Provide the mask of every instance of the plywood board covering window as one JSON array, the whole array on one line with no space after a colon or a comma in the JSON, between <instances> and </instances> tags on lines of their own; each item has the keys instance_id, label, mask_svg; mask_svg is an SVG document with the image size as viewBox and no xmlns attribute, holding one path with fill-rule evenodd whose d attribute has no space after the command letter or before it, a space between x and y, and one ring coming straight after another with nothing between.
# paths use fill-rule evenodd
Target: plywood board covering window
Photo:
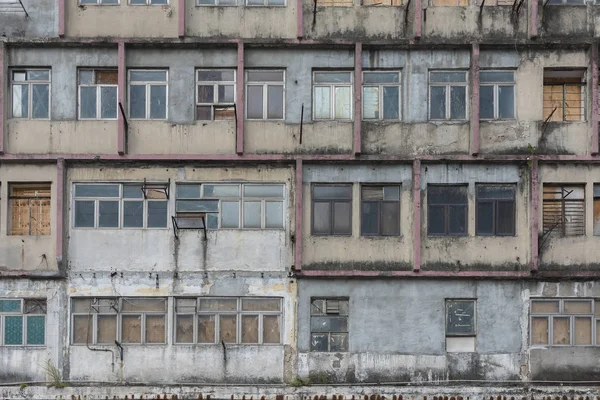
<instances>
[{"instance_id":1,"label":"plywood board covering window","mask_svg":"<svg viewBox=\"0 0 600 400\"><path fill-rule=\"evenodd\" d=\"M568 298L563 299L540 298L531 300L530 340L531 345L556 346L585 346L600 345L598 328L599 324L600 302L596 299Z\"/></svg>"},{"instance_id":2,"label":"plywood board covering window","mask_svg":"<svg viewBox=\"0 0 600 400\"><path fill-rule=\"evenodd\" d=\"M573 77L569 76L563 77L558 77L554 76L559 72L554 72L550 77L545 74L544 78L543 95L543 116L544 120L550 118L549 121L585 121L585 83L583 77Z\"/></svg>"},{"instance_id":3,"label":"plywood board covering window","mask_svg":"<svg viewBox=\"0 0 600 400\"><path fill-rule=\"evenodd\" d=\"M9 235L50 235L51 231L51 205L50 184L16 184L10 186L9 206L10 212L10 224Z\"/></svg>"}]
</instances>

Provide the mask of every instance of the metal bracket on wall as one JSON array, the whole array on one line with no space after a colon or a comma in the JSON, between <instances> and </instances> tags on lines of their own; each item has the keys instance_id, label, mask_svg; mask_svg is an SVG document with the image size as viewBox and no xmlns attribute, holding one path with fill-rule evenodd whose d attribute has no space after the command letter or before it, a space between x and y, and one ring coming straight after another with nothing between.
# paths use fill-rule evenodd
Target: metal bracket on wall
<instances>
[{"instance_id":1,"label":"metal bracket on wall","mask_svg":"<svg viewBox=\"0 0 600 400\"><path fill-rule=\"evenodd\" d=\"M151 194L151 192L157 192L165 196L168 201L170 193L170 177L167 183L151 183L147 182L146 178L144 178L144 182L141 188L141 192L142 190L145 199L151 198L155 198L155 195Z\"/></svg>"},{"instance_id":2,"label":"metal bracket on wall","mask_svg":"<svg viewBox=\"0 0 600 400\"><path fill-rule=\"evenodd\" d=\"M174 233L175 238L179 240L178 233L179 230L204 230L204 240L207 241L206 222L206 214L202 212L177 212L175 216L172 216L172 222Z\"/></svg>"}]
</instances>

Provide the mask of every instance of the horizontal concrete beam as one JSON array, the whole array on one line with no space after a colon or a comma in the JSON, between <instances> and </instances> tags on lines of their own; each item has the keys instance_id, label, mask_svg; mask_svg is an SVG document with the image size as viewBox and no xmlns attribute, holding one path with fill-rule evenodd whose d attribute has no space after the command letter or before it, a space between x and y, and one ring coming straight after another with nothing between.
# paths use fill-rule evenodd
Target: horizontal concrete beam
<instances>
[{"instance_id":1,"label":"horizontal concrete beam","mask_svg":"<svg viewBox=\"0 0 600 400\"><path fill-rule=\"evenodd\" d=\"M600 278L600 270L596 271L540 271L533 273L528 271L524 272L504 271L461 271L457 272L447 271L427 271L422 269L418 271L361 271L353 270L341 271L337 270L333 271L329 270L303 270L295 276L299 278L380 278L384 279L395 278L448 278L455 279L459 278L472 279L494 278L499 279L532 279L536 280L545 279L583 279Z\"/></svg>"}]
</instances>

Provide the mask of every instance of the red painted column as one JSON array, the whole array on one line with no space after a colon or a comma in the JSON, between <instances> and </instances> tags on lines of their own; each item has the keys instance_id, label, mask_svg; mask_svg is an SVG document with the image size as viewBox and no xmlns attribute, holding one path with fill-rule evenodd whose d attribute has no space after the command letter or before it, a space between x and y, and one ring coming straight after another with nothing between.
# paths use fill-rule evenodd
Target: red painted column
<instances>
[{"instance_id":1,"label":"red painted column","mask_svg":"<svg viewBox=\"0 0 600 400\"><path fill-rule=\"evenodd\" d=\"M422 8L422 4L421 0L415 0L415 30L414 35L415 39L420 39L422 34L422 15L423 13Z\"/></svg>"},{"instance_id":2,"label":"red painted column","mask_svg":"<svg viewBox=\"0 0 600 400\"><path fill-rule=\"evenodd\" d=\"M413 270L416 272L420 271L421 261L421 161L417 159L413 161L412 169L413 189Z\"/></svg>"},{"instance_id":3,"label":"red painted column","mask_svg":"<svg viewBox=\"0 0 600 400\"><path fill-rule=\"evenodd\" d=\"M65 33L65 0L58 0L58 36L60 37L64 37Z\"/></svg>"},{"instance_id":4,"label":"red painted column","mask_svg":"<svg viewBox=\"0 0 600 400\"><path fill-rule=\"evenodd\" d=\"M56 220L55 224L56 228L54 233L56 236L56 259L59 266L62 262L63 256L63 247L64 225L64 218L63 214L64 210L65 182L65 160L61 158L57 160L56 200Z\"/></svg>"},{"instance_id":5,"label":"red painted column","mask_svg":"<svg viewBox=\"0 0 600 400\"><path fill-rule=\"evenodd\" d=\"M529 23L529 37L532 38L536 38L538 34L538 10L539 6L538 4L538 0L529 0L531 1L531 5L529 9L530 14Z\"/></svg>"},{"instance_id":6,"label":"red painted column","mask_svg":"<svg viewBox=\"0 0 600 400\"><path fill-rule=\"evenodd\" d=\"M355 105L354 134L354 151L356 155L361 154L362 140L361 134L362 122L362 51L362 42L357 42L355 46Z\"/></svg>"},{"instance_id":7,"label":"red painted column","mask_svg":"<svg viewBox=\"0 0 600 400\"><path fill-rule=\"evenodd\" d=\"M480 147L480 93L479 62L479 44L472 44L471 67L471 80L472 84L471 87L472 92L471 101L471 119L470 123L471 139L471 155L478 155Z\"/></svg>"},{"instance_id":8,"label":"red painted column","mask_svg":"<svg viewBox=\"0 0 600 400\"><path fill-rule=\"evenodd\" d=\"M295 253L295 271L301 271L302 265L302 258L303 220L303 163L302 159L296 159L295 182Z\"/></svg>"},{"instance_id":9,"label":"red painted column","mask_svg":"<svg viewBox=\"0 0 600 400\"><path fill-rule=\"evenodd\" d=\"M539 260L538 255L539 247L538 249L539 235L539 193L538 170L538 160L534 158L531 162L531 229L531 271L535 273L538 269Z\"/></svg>"},{"instance_id":10,"label":"red painted column","mask_svg":"<svg viewBox=\"0 0 600 400\"><path fill-rule=\"evenodd\" d=\"M598 108L598 43L592 43L591 48L591 68L592 86L591 90L592 102L592 113L591 118L592 128L591 151L591 155L597 155L599 151L598 134L598 125L599 121Z\"/></svg>"},{"instance_id":11,"label":"red painted column","mask_svg":"<svg viewBox=\"0 0 600 400\"><path fill-rule=\"evenodd\" d=\"M5 94L7 83L5 79L7 76L6 65L5 61L6 55L6 46L4 42L0 42L0 154L4 154L4 145L5 127L6 123L5 119Z\"/></svg>"},{"instance_id":12,"label":"red painted column","mask_svg":"<svg viewBox=\"0 0 600 400\"><path fill-rule=\"evenodd\" d=\"M126 73L125 50L125 43L119 40L118 45L118 101L127 112L128 108L126 104ZM117 142L118 146L118 154L123 155L127 152L126 145L125 120L119 108L118 113L118 138Z\"/></svg>"},{"instance_id":13,"label":"red painted column","mask_svg":"<svg viewBox=\"0 0 600 400\"><path fill-rule=\"evenodd\" d=\"M237 82L236 80L237 88L237 97L236 112L237 116L236 127L236 153L241 155L244 151L244 82L245 78L244 69L244 44L240 39L237 46Z\"/></svg>"},{"instance_id":14,"label":"red painted column","mask_svg":"<svg viewBox=\"0 0 600 400\"><path fill-rule=\"evenodd\" d=\"M297 16L297 38L300 39L303 37L303 0L297 0L297 8L296 12Z\"/></svg>"},{"instance_id":15,"label":"red painted column","mask_svg":"<svg viewBox=\"0 0 600 400\"><path fill-rule=\"evenodd\" d=\"M185 36L185 0L179 0L178 9L178 35L181 39Z\"/></svg>"}]
</instances>

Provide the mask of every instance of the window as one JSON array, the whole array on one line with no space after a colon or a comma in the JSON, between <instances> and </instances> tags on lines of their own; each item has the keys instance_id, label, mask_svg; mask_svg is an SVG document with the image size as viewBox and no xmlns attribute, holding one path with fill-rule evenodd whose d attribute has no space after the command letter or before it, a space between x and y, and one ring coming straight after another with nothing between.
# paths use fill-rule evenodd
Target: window
<instances>
[{"instance_id":1,"label":"window","mask_svg":"<svg viewBox=\"0 0 600 400\"><path fill-rule=\"evenodd\" d=\"M400 0L361 0L361 5L366 6L398 6L402 5L402 1Z\"/></svg>"},{"instance_id":2,"label":"window","mask_svg":"<svg viewBox=\"0 0 600 400\"><path fill-rule=\"evenodd\" d=\"M401 115L400 108L400 89L401 81L400 72L363 72L363 120L399 120Z\"/></svg>"},{"instance_id":3,"label":"window","mask_svg":"<svg viewBox=\"0 0 600 400\"><path fill-rule=\"evenodd\" d=\"M432 5L435 6L468 6L468 0L432 0Z\"/></svg>"},{"instance_id":4,"label":"window","mask_svg":"<svg viewBox=\"0 0 600 400\"><path fill-rule=\"evenodd\" d=\"M196 4L199 6L237 6L238 0L197 0Z\"/></svg>"},{"instance_id":5,"label":"window","mask_svg":"<svg viewBox=\"0 0 600 400\"><path fill-rule=\"evenodd\" d=\"M430 92L430 105L429 116L431 120L462 120L466 119L467 107L467 73L463 71L441 71L433 72L430 72L429 88Z\"/></svg>"},{"instance_id":6,"label":"window","mask_svg":"<svg viewBox=\"0 0 600 400\"><path fill-rule=\"evenodd\" d=\"M129 0L129 4L132 5L166 5L168 4L168 0Z\"/></svg>"},{"instance_id":7,"label":"window","mask_svg":"<svg viewBox=\"0 0 600 400\"><path fill-rule=\"evenodd\" d=\"M543 114L544 120L555 121L585 121L585 72L578 70L565 71L545 70L544 75L543 100Z\"/></svg>"},{"instance_id":8,"label":"window","mask_svg":"<svg viewBox=\"0 0 600 400\"><path fill-rule=\"evenodd\" d=\"M585 235L585 185L556 185L544 184L543 191L543 230L544 234L551 234L559 236L570 236Z\"/></svg>"},{"instance_id":9,"label":"window","mask_svg":"<svg viewBox=\"0 0 600 400\"><path fill-rule=\"evenodd\" d=\"M51 203L50 184L10 184L9 206L10 220L10 224L9 235L50 235L51 231Z\"/></svg>"},{"instance_id":10,"label":"window","mask_svg":"<svg viewBox=\"0 0 600 400\"><path fill-rule=\"evenodd\" d=\"M129 116L133 119L167 119L167 70L131 70L129 73Z\"/></svg>"},{"instance_id":11,"label":"window","mask_svg":"<svg viewBox=\"0 0 600 400\"><path fill-rule=\"evenodd\" d=\"M248 119L284 119L284 71L280 70L255 70L246 72L246 115Z\"/></svg>"},{"instance_id":12,"label":"window","mask_svg":"<svg viewBox=\"0 0 600 400\"><path fill-rule=\"evenodd\" d=\"M391 185L387 186L362 186L361 191L361 231L363 236L397 236L401 233L399 224L400 220L400 186L396 185Z\"/></svg>"},{"instance_id":13,"label":"window","mask_svg":"<svg viewBox=\"0 0 600 400\"><path fill-rule=\"evenodd\" d=\"M315 120L320 119L326 119L335 120L352 118L352 72L313 72L313 115Z\"/></svg>"},{"instance_id":14,"label":"window","mask_svg":"<svg viewBox=\"0 0 600 400\"><path fill-rule=\"evenodd\" d=\"M594 3L593 1L583 0L548 0L547 4L552 5L584 5L588 4L593 5Z\"/></svg>"},{"instance_id":15,"label":"window","mask_svg":"<svg viewBox=\"0 0 600 400\"><path fill-rule=\"evenodd\" d=\"M246 0L246 5L249 6L285 6L285 0Z\"/></svg>"},{"instance_id":16,"label":"window","mask_svg":"<svg viewBox=\"0 0 600 400\"><path fill-rule=\"evenodd\" d=\"M594 184L594 198L593 202L594 218L593 223L594 235L600 235L600 184Z\"/></svg>"},{"instance_id":17,"label":"window","mask_svg":"<svg viewBox=\"0 0 600 400\"><path fill-rule=\"evenodd\" d=\"M515 94L514 71L481 71L480 76L480 118L493 120L504 119L515 119Z\"/></svg>"},{"instance_id":18,"label":"window","mask_svg":"<svg viewBox=\"0 0 600 400\"><path fill-rule=\"evenodd\" d=\"M156 190L142 191L143 184L125 184L104 183L100 184L75 184L74 221L74 228L167 228L168 203L166 194Z\"/></svg>"},{"instance_id":19,"label":"window","mask_svg":"<svg viewBox=\"0 0 600 400\"><path fill-rule=\"evenodd\" d=\"M318 0L317 2L317 6L327 6L325 7L337 6L350 7L354 6L354 0Z\"/></svg>"},{"instance_id":20,"label":"window","mask_svg":"<svg viewBox=\"0 0 600 400\"><path fill-rule=\"evenodd\" d=\"M311 335L310 351L321 352L348 352L348 331L349 299L325 298L320 299L311 299L311 319L310 323Z\"/></svg>"},{"instance_id":21,"label":"window","mask_svg":"<svg viewBox=\"0 0 600 400\"><path fill-rule=\"evenodd\" d=\"M446 299L446 336L476 336L475 306L475 300L468 300Z\"/></svg>"},{"instance_id":22,"label":"window","mask_svg":"<svg viewBox=\"0 0 600 400\"><path fill-rule=\"evenodd\" d=\"M72 344L101 344L114 345L115 339L123 344L166 344L166 330L167 298L116 298L72 298Z\"/></svg>"},{"instance_id":23,"label":"window","mask_svg":"<svg viewBox=\"0 0 600 400\"><path fill-rule=\"evenodd\" d=\"M476 187L477 206L476 211L476 234L480 236L515 236L515 185L487 185L481 184Z\"/></svg>"},{"instance_id":24,"label":"window","mask_svg":"<svg viewBox=\"0 0 600 400\"><path fill-rule=\"evenodd\" d=\"M197 78L197 97L196 114L198 120L212 120L235 119L235 87L236 83L235 70L196 70Z\"/></svg>"},{"instance_id":25,"label":"window","mask_svg":"<svg viewBox=\"0 0 600 400\"><path fill-rule=\"evenodd\" d=\"M182 298L176 299L176 314L175 343L187 343L210 344L226 343L239 344L281 344L281 319L282 315L280 298Z\"/></svg>"},{"instance_id":26,"label":"window","mask_svg":"<svg viewBox=\"0 0 600 400\"><path fill-rule=\"evenodd\" d=\"M442 235L467 235L467 218L468 214L467 191L467 186L433 186L429 185L427 190L428 206L428 234L432 236Z\"/></svg>"},{"instance_id":27,"label":"window","mask_svg":"<svg viewBox=\"0 0 600 400\"><path fill-rule=\"evenodd\" d=\"M313 235L352 235L352 184L345 184L343 185L314 185L312 189L312 231Z\"/></svg>"},{"instance_id":28,"label":"window","mask_svg":"<svg viewBox=\"0 0 600 400\"><path fill-rule=\"evenodd\" d=\"M79 70L79 119L117 119L117 93L118 89L117 82L117 70Z\"/></svg>"},{"instance_id":29,"label":"window","mask_svg":"<svg viewBox=\"0 0 600 400\"><path fill-rule=\"evenodd\" d=\"M0 344L5 345L45 345L45 329L46 299L0 299Z\"/></svg>"},{"instance_id":30,"label":"window","mask_svg":"<svg viewBox=\"0 0 600 400\"><path fill-rule=\"evenodd\" d=\"M531 299L530 326L530 337L531 345L555 346L600 345L600 301L592 299L573 298L565 299L540 299Z\"/></svg>"},{"instance_id":31,"label":"window","mask_svg":"<svg viewBox=\"0 0 600 400\"><path fill-rule=\"evenodd\" d=\"M117 5L119 4L119 0L79 0L79 4L84 5Z\"/></svg>"},{"instance_id":32,"label":"window","mask_svg":"<svg viewBox=\"0 0 600 400\"><path fill-rule=\"evenodd\" d=\"M14 70L11 72L12 80L12 118L46 119L50 118L50 69L28 69L26 70Z\"/></svg>"},{"instance_id":33,"label":"window","mask_svg":"<svg viewBox=\"0 0 600 400\"><path fill-rule=\"evenodd\" d=\"M285 226L283 221L284 213L284 184L177 184L176 213L180 214L191 213L206 213L206 223L208 229L237 229L241 228L260 229L281 229Z\"/></svg>"}]
</instances>

